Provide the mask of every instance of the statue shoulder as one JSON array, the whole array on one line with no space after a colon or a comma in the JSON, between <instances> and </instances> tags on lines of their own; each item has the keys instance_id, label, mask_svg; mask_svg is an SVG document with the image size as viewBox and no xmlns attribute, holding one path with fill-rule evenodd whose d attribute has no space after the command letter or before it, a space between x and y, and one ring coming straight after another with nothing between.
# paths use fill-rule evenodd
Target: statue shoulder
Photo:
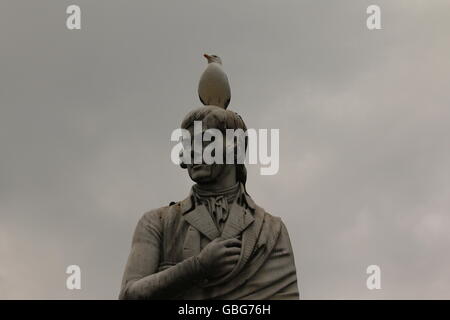
<instances>
[{"instance_id":1,"label":"statue shoulder","mask_svg":"<svg viewBox=\"0 0 450 320\"><path fill-rule=\"evenodd\" d=\"M281 217L273 215L270 213L261 208L264 212L264 223L267 229L270 230L270 233L275 235L276 233L278 240L282 243L286 243L290 248L290 239L288 229L283 221Z\"/></svg>"},{"instance_id":2,"label":"statue shoulder","mask_svg":"<svg viewBox=\"0 0 450 320\"><path fill-rule=\"evenodd\" d=\"M168 206L152 209L144 213L141 217L138 222L138 226L142 226L142 227L146 228L154 226L157 226L161 224L162 217L163 217L168 208Z\"/></svg>"},{"instance_id":3,"label":"statue shoulder","mask_svg":"<svg viewBox=\"0 0 450 320\"><path fill-rule=\"evenodd\" d=\"M177 202L173 201L168 204L168 205L150 210L144 213L140 220L146 224L159 222L167 218L177 216L183 211L188 204L186 203L186 199Z\"/></svg>"},{"instance_id":4,"label":"statue shoulder","mask_svg":"<svg viewBox=\"0 0 450 320\"><path fill-rule=\"evenodd\" d=\"M281 218L273 215L266 210L255 202L251 196L246 193L244 195L245 200L247 204L247 208L251 210L255 219L264 221L264 223L272 224L275 225L279 225L281 222Z\"/></svg>"},{"instance_id":5,"label":"statue shoulder","mask_svg":"<svg viewBox=\"0 0 450 320\"><path fill-rule=\"evenodd\" d=\"M277 235L285 229L284 223L283 222L281 218L272 214L263 208L256 204L255 203L255 208L254 215L255 219L260 220L258 219L262 220L263 230L265 230L269 233L273 235Z\"/></svg>"},{"instance_id":6,"label":"statue shoulder","mask_svg":"<svg viewBox=\"0 0 450 320\"><path fill-rule=\"evenodd\" d=\"M155 208L148 211L147 211L143 214L141 219L147 220L150 219L158 218L162 216L168 210L169 206L162 206L164 207Z\"/></svg>"},{"instance_id":7,"label":"statue shoulder","mask_svg":"<svg viewBox=\"0 0 450 320\"><path fill-rule=\"evenodd\" d=\"M281 218L270 213L262 207L254 203L255 211L255 216L259 216L259 218L263 218L266 223L271 223L282 224Z\"/></svg>"}]
</instances>

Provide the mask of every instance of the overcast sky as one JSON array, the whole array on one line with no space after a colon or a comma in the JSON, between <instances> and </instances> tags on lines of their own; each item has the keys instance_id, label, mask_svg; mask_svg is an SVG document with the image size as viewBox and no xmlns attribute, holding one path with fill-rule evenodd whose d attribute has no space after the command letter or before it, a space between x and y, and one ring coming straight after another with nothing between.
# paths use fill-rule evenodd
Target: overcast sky
<instances>
[{"instance_id":1,"label":"overcast sky","mask_svg":"<svg viewBox=\"0 0 450 320\"><path fill-rule=\"evenodd\" d=\"M247 189L257 203L286 222L294 251L302 299L450 298L450 4L449 0L341 1L196 1L118 1L114 0L76 1L82 11L82 29L76 32L65 29L66 9L73 1L0 1L0 298L116 299L135 225L144 212L185 198L192 183L185 172L170 161L170 135L188 111L201 105L197 95L197 83L206 63L203 52L221 55L232 89L231 109L240 113L249 128L280 128L280 170L276 176L261 176L258 165L250 165ZM82 290L68 291L65 286L67 265L78 264L82 271ZM366 7L371 4L381 5L382 30L370 31L366 28ZM366 289L366 268L373 263L381 267L381 290Z\"/></svg>"}]
</instances>

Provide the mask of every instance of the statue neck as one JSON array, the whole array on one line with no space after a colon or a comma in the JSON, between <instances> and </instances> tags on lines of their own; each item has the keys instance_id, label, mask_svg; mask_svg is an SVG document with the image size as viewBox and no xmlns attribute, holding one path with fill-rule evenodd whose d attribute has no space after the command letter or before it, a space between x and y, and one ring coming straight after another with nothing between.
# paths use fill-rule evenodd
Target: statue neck
<instances>
[{"instance_id":1,"label":"statue neck","mask_svg":"<svg viewBox=\"0 0 450 320\"><path fill-rule=\"evenodd\" d=\"M240 183L236 182L235 184L224 188L218 189L213 189L197 184L193 186L193 189L195 193L198 197L203 198L222 196L229 198L235 196L239 189Z\"/></svg>"}]
</instances>

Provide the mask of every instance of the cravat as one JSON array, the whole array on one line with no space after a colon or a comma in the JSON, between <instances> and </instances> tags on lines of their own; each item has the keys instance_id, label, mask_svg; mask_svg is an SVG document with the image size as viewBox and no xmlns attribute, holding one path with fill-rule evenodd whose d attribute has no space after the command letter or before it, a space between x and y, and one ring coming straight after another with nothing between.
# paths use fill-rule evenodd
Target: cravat
<instances>
[{"instance_id":1,"label":"cravat","mask_svg":"<svg viewBox=\"0 0 450 320\"><path fill-rule=\"evenodd\" d=\"M216 225L221 232L228 216L230 205L235 199L239 189L239 182L237 184L227 188L221 190L213 191L207 190L197 185L193 185L193 193L199 203L205 204L208 210L216 224Z\"/></svg>"}]
</instances>

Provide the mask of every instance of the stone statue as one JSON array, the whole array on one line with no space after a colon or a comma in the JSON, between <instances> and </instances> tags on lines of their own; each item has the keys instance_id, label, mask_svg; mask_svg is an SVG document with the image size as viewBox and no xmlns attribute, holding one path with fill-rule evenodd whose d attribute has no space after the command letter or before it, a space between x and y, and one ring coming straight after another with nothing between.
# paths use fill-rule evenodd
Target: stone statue
<instances>
[{"instance_id":1,"label":"stone statue","mask_svg":"<svg viewBox=\"0 0 450 320\"><path fill-rule=\"evenodd\" d=\"M243 163L207 163L191 164L180 163L195 183L186 199L145 213L138 223L134 233L131 250L124 273L119 299L298 299L299 297L294 258L287 229L280 218L272 216L254 202L246 190L246 169ZM194 121L201 121L204 130L214 128L225 134L225 129L238 129L247 130L244 121L237 113L218 106L207 105L190 112L182 121L181 128L188 130L192 134L194 130Z\"/></svg>"}]
</instances>

